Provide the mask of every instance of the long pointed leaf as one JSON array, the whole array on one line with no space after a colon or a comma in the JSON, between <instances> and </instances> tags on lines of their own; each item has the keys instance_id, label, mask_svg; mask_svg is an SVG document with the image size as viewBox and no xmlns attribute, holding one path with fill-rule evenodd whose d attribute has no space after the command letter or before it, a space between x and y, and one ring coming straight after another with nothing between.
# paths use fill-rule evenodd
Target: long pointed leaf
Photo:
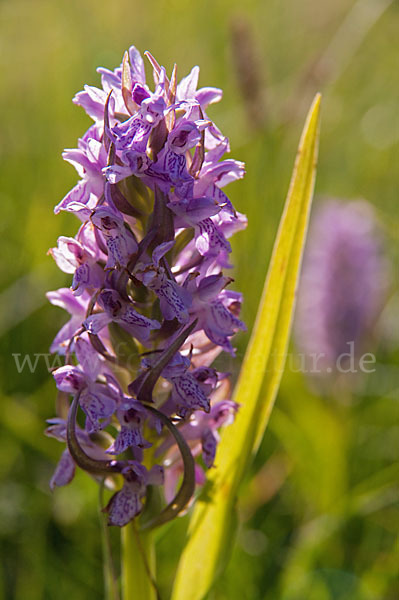
<instances>
[{"instance_id":1,"label":"long pointed leaf","mask_svg":"<svg viewBox=\"0 0 399 600\"><path fill-rule=\"evenodd\" d=\"M172 600L201 600L207 592L223 562L235 514L234 508L237 491L247 467L263 436L279 385L284 366L295 301L295 297L314 186L319 132L320 95L317 95L310 110L303 130L289 190L261 300L256 321L236 387L234 399L241 404L236 421L224 431L216 456L216 468L210 472L207 485L198 501L190 523L189 536L177 573Z\"/></svg>"}]
</instances>

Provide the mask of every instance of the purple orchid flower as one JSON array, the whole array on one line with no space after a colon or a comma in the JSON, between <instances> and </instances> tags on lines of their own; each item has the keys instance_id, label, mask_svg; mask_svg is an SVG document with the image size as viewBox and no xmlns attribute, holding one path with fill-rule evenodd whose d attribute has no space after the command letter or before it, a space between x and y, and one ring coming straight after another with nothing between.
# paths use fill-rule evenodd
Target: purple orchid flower
<instances>
[{"instance_id":1,"label":"purple orchid flower","mask_svg":"<svg viewBox=\"0 0 399 600\"><path fill-rule=\"evenodd\" d=\"M85 291L78 299L73 293L71 289L67 288L61 288L56 291L48 292L46 295L48 299L53 305L61 307L71 315L71 319L63 326L57 334L50 348L50 352L56 352L59 354L64 355L68 346L73 338L82 327L82 321L85 317L88 306L91 297Z\"/></svg>"},{"instance_id":2,"label":"purple orchid flower","mask_svg":"<svg viewBox=\"0 0 399 600\"><path fill-rule=\"evenodd\" d=\"M297 344L309 366L308 370L326 376L328 372L335 376L340 368L348 368L344 363L353 345L353 352L357 355L364 353L365 343L370 337L386 297L389 285L389 266L383 252L383 245L377 219L371 206L365 201L344 202L336 200L328 200L316 212L310 229L308 245L305 253L302 281L299 293L295 332Z\"/></svg>"},{"instance_id":3,"label":"purple orchid flower","mask_svg":"<svg viewBox=\"0 0 399 600\"><path fill-rule=\"evenodd\" d=\"M174 280L170 278L164 267L160 265L161 260L164 256L173 246L174 242L165 242L156 248L152 255L152 262L144 266L139 264L135 271L135 275L146 287L154 292L159 297L161 311L165 319L170 320L176 318L182 325L188 321L188 309L191 304L191 296L183 287L178 285Z\"/></svg>"},{"instance_id":4,"label":"purple orchid flower","mask_svg":"<svg viewBox=\"0 0 399 600\"><path fill-rule=\"evenodd\" d=\"M160 322L150 319L141 314L133 308L132 304L123 300L116 290L108 289L103 289L98 298L98 302L105 312L93 314L84 320L83 325L90 334L97 334L107 325L113 321L118 323L144 344L148 339L152 330L161 328Z\"/></svg>"},{"instance_id":5,"label":"purple orchid flower","mask_svg":"<svg viewBox=\"0 0 399 600\"><path fill-rule=\"evenodd\" d=\"M98 248L95 244L93 231L90 223L85 223L77 235L77 239L63 236L58 239L58 244L57 248L53 248L49 251L53 257L57 265L63 272L73 274L72 287L76 295L82 295L84 291L88 288L93 290L102 287L104 280L104 272L100 265L96 263L100 253Z\"/></svg>"},{"instance_id":6,"label":"purple orchid flower","mask_svg":"<svg viewBox=\"0 0 399 600\"><path fill-rule=\"evenodd\" d=\"M121 527L125 525L129 522L141 511L142 505L141 499L146 495L146 489L148 485L161 485L163 482L163 468L157 465L153 466L149 471L140 463L136 461L129 461L127 465L122 471L124 478L124 483L122 489L114 495L105 510L109 516L109 524Z\"/></svg>"},{"instance_id":7,"label":"purple orchid flower","mask_svg":"<svg viewBox=\"0 0 399 600\"><path fill-rule=\"evenodd\" d=\"M97 126L93 125L79 142L77 149L67 149L63 154L64 160L71 163L75 168L82 179L78 183L62 200L54 209L56 214L63 210L74 212L79 216L79 209L89 208L94 208L103 192L103 182L102 169L106 166L107 160L107 154L101 139L101 132ZM84 220L85 215L81 217Z\"/></svg>"},{"instance_id":8,"label":"purple orchid flower","mask_svg":"<svg viewBox=\"0 0 399 600\"><path fill-rule=\"evenodd\" d=\"M50 481L50 487L53 491L55 487L60 487L68 484L74 477L76 469L76 465L69 452L67 447L63 452L53 475ZM76 432L80 445L87 455L96 460L105 460L107 457L103 449L91 440L90 436L87 431L83 430L77 426ZM50 425L45 432L47 436L52 437L61 442L66 443L67 437L67 424L65 420L60 418L54 418L47 421Z\"/></svg>"},{"instance_id":9,"label":"purple orchid flower","mask_svg":"<svg viewBox=\"0 0 399 600\"><path fill-rule=\"evenodd\" d=\"M79 402L86 415L86 428L90 433L102 429L108 425L120 399L118 392L108 381L101 383L97 382L98 377L103 370L103 363L89 342L80 337L74 342L74 350L80 366L66 365L55 370L53 374L57 387L61 391L73 394L80 393Z\"/></svg>"},{"instance_id":10,"label":"purple orchid flower","mask_svg":"<svg viewBox=\"0 0 399 600\"><path fill-rule=\"evenodd\" d=\"M105 239L108 250L108 259L106 267L111 269L117 266L126 267L131 256L137 252L138 246L133 234L125 226L122 214L113 207L100 206L94 210L91 216L91 221L101 232Z\"/></svg>"},{"instance_id":11,"label":"purple orchid flower","mask_svg":"<svg viewBox=\"0 0 399 600\"><path fill-rule=\"evenodd\" d=\"M164 485L166 499L171 499L180 475L187 469L175 439L178 428L196 463L189 477L201 486L205 481L205 470L214 466L220 427L232 421L238 407L229 400L228 377L211 366L215 358L223 350L234 354L231 338L246 327L239 318L242 295L224 288L233 281L222 273L231 266L229 237L246 226L246 218L235 211L223 188L244 176L244 164L227 157L229 142L205 112L209 105L222 99L222 91L212 87L198 88L199 68L195 67L178 83L175 69L170 77L150 53L146 54L153 68L155 89L146 82L143 58L133 45L114 72L100 67L101 87L87 86L73 98L94 121L75 149L66 150L63 157L75 167L81 179L54 209L74 213L82 223L75 237L61 236L50 252L59 268L72 276L71 287L48 293L49 301L70 313L70 319L59 331L50 349L65 357L66 364L52 372L58 389L73 397L68 416L68 437L64 419L53 419L47 433L68 444L50 484L54 487L70 482L77 467L112 478L116 472L123 481L106 507L111 525L124 526L142 511L148 485ZM85 428L79 427L78 410L86 414Z\"/></svg>"}]
</instances>

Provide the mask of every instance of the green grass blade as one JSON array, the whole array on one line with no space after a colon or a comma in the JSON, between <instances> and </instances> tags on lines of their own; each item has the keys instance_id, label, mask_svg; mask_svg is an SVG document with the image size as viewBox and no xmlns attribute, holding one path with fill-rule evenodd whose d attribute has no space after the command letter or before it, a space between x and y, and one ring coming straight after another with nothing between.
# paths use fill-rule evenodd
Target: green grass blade
<instances>
[{"instance_id":1,"label":"green grass blade","mask_svg":"<svg viewBox=\"0 0 399 600\"><path fill-rule=\"evenodd\" d=\"M200 600L206 594L223 562L235 516L234 504L238 488L247 467L263 436L283 372L295 301L295 297L314 186L319 132L320 95L317 95L309 112L301 138L289 190L255 324L235 390L234 399L242 405L235 422L223 432L216 458L216 468L210 472L207 485L199 498L190 523L189 536L177 573L172 600Z\"/></svg>"}]
</instances>

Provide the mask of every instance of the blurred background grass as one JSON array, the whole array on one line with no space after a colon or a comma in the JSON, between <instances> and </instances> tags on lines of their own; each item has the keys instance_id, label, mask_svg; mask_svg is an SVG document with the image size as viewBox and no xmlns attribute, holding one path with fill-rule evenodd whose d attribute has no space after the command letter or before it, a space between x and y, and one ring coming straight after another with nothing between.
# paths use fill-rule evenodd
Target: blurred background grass
<instances>
[{"instance_id":1,"label":"blurred background grass","mask_svg":"<svg viewBox=\"0 0 399 600\"><path fill-rule=\"evenodd\" d=\"M47 484L62 449L56 441L43 437L44 420L54 414L55 387L42 357L33 371L18 372L13 354L44 354L66 316L45 303L44 292L69 283L45 254L59 234L74 235L78 224L70 214L53 215L52 208L78 179L73 169L61 161L61 150L74 146L90 123L82 110L71 104L71 97L86 84L99 84L96 66L116 67L124 51L132 42L142 51L149 49L169 70L176 60L181 77L197 62L201 67L201 84L224 88L224 101L209 112L230 140L234 157L247 163L247 177L227 190L235 206L249 217L249 228L234 239L235 288L245 292L244 319L252 325L305 114L316 90L323 93L321 151L316 191L319 195L366 199L374 204L383 225L394 272L398 264L398 117L397 56L398 5L388 0L268 1L255 0L184 3L173 0L141 3L124 0L104 4L94 0L2 0L0 4L2 92L1 96L0 191L2 209L0 315L1 350L0 479L1 600L82 599L103 598L97 490L89 478L79 473L72 485L51 495ZM268 432L239 502L240 526L231 561L209 598L213 600L393 600L399 597L398 573L399 487L399 373L398 296L395 288L390 301L387 333L377 352L377 368L346 401L318 396L301 374L286 372ZM159 535L159 569L163 597L167 597L187 521L183 517ZM239 359L229 366L235 371L248 339L244 334L237 341ZM117 553L117 532L111 532Z\"/></svg>"}]
</instances>

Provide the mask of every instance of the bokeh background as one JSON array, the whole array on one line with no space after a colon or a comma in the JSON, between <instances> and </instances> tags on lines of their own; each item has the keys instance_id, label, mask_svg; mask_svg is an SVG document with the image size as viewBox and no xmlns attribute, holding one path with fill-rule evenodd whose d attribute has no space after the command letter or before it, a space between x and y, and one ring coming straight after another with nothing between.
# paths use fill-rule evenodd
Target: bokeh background
<instances>
[{"instance_id":1,"label":"bokeh background","mask_svg":"<svg viewBox=\"0 0 399 600\"><path fill-rule=\"evenodd\" d=\"M394 600L399 597L398 569L399 561L399 356L397 268L398 264L398 113L397 54L398 4L389 0L270 0L178 2L173 0L139 2L119 0L108 3L95 0L0 0L1 129L0 148L1 247L0 330L1 337L0 480L1 600L101 599L103 595L97 488L91 479L80 473L71 485L52 494L47 485L62 447L42 434L46 419L54 415L55 387L42 356L35 368L18 371L14 355L47 353L50 342L65 319L61 311L45 303L44 292L69 283L46 253L60 235L74 235L77 223L70 214L53 215L53 206L77 182L76 172L60 158L62 149L73 146L90 123L83 110L73 105L70 98L86 84L99 84L96 66L117 67L126 48L133 43L142 51L149 49L169 71L176 60L181 77L195 64L202 66L200 83L224 88L224 100L208 112L231 141L232 155L248 164L246 180L230 185L228 192L237 209L248 215L249 228L234 239L235 288L245 292L244 319L251 328L288 184L297 144L307 109L316 91L323 92L322 134L315 203L323 196L365 199L376 207L392 268L392 284L375 341L376 371L338 393L322 392L305 375L287 370L263 444L243 489L239 507L239 530L229 566L210 594L209 600ZM159 573L163 598L167 598L188 520L182 518L158 535ZM236 372L248 338L244 333L237 340L237 360L228 366ZM117 531L111 532L117 554Z\"/></svg>"}]
</instances>

